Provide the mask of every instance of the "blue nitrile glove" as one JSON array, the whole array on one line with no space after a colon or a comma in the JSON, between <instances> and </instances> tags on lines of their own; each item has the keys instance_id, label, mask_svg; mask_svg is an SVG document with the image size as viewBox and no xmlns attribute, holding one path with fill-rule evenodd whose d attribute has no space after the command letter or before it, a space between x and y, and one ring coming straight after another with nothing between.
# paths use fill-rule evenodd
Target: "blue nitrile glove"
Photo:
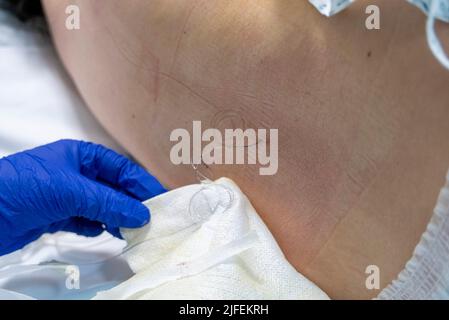
<instances>
[{"instance_id":1,"label":"blue nitrile glove","mask_svg":"<svg viewBox=\"0 0 449 320\"><path fill-rule=\"evenodd\" d=\"M68 231L87 236L96 236L106 229L116 236L120 236L118 228L123 227L131 228L140 227L149 222L150 216L149 210L140 202L166 191L160 183L143 169L126 158L102 146L86 142L70 140L62 140L57 142L19 153L0 159L0 255L19 249L44 234L59 231Z\"/></svg>"}]
</instances>

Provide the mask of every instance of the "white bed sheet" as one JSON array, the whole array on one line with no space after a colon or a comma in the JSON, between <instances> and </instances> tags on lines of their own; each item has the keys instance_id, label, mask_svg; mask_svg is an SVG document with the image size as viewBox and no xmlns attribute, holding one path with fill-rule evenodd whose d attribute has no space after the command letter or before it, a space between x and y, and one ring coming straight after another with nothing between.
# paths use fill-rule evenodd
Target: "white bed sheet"
<instances>
[{"instance_id":1,"label":"white bed sheet","mask_svg":"<svg viewBox=\"0 0 449 320\"><path fill-rule=\"evenodd\" d=\"M103 144L121 152L121 150L96 121L84 105L60 63L49 38L31 24L25 25L6 12L0 10L0 157L64 138L80 139ZM24 249L0 258L0 297L20 298L29 297L43 299L78 299L89 298L94 295L100 283L105 287L110 287L128 278L131 272L124 260L114 259L107 263L85 265L80 267L80 290L75 289L69 290L66 285L67 275L63 272L56 272L52 269L40 268L32 273L6 272L8 266L31 265L49 261L61 261L76 265L104 260L119 253L125 245L124 241L116 239L106 233L96 238L87 238L62 232L54 235L46 235Z\"/></svg>"}]
</instances>

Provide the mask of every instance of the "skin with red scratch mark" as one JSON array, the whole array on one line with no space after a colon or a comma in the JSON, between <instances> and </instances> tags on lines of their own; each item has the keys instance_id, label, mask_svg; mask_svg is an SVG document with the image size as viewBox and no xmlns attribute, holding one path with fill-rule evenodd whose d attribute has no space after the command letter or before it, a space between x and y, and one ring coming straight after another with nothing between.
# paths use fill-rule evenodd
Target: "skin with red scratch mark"
<instances>
[{"instance_id":1,"label":"skin with red scratch mark","mask_svg":"<svg viewBox=\"0 0 449 320\"><path fill-rule=\"evenodd\" d=\"M186 14L186 16L182 25L182 28L177 41L176 43L176 47L174 52L172 61L170 69L170 73L171 73L176 62L177 55L178 55L181 44L182 39L186 33L188 22L193 12L199 1L200 0L192 0L191 3L192 3Z\"/></svg>"},{"instance_id":2,"label":"skin with red scratch mark","mask_svg":"<svg viewBox=\"0 0 449 320\"><path fill-rule=\"evenodd\" d=\"M153 55L152 57L154 60L153 64L154 68L153 72L154 76L154 84L153 89L154 103L157 103L159 95L160 77L160 62L159 58L158 58Z\"/></svg>"}]
</instances>

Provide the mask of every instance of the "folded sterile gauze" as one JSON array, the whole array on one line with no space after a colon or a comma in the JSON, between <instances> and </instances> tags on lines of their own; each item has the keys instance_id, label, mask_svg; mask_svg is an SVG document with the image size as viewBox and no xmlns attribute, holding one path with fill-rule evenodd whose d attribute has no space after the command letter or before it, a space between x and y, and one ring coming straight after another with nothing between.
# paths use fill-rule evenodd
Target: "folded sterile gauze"
<instances>
[{"instance_id":1,"label":"folded sterile gauze","mask_svg":"<svg viewBox=\"0 0 449 320\"><path fill-rule=\"evenodd\" d=\"M224 177L214 182L206 182L177 189L154 198L144 203L150 208L152 216L150 224L140 229L125 229L121 231L128 244L128 248L124 255L135 275L128 280L109 290L97 293L96 299L328 299L327 295L314 284L296 271L287 261L273 237L246 197L232 181Z\"/></svg>"}]
</instances>

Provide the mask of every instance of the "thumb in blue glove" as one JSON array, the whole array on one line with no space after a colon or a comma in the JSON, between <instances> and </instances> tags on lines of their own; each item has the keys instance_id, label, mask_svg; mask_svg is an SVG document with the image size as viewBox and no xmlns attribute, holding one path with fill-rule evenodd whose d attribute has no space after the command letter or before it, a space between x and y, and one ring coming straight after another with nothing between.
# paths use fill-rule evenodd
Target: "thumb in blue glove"
<instances>
[{"instance_id":1,"label":"thumb in blue glove","mask_svg":"<svg viewBox=\"0 0 449 320\"><path fill-rule=\"evenodd\" d=\"M87 236L95 236L103 232L105 228L114 235L120 237L118 230L119 227L134 228L143 226L150 221L150 211L140 202L167 191L158 181L141 167L115 152L100 145L75 140L62 140L57 142L19 153L0 159L0 255L19 249L44 234L59 231L68 231Z\"/></svg>"}]
</instances>

